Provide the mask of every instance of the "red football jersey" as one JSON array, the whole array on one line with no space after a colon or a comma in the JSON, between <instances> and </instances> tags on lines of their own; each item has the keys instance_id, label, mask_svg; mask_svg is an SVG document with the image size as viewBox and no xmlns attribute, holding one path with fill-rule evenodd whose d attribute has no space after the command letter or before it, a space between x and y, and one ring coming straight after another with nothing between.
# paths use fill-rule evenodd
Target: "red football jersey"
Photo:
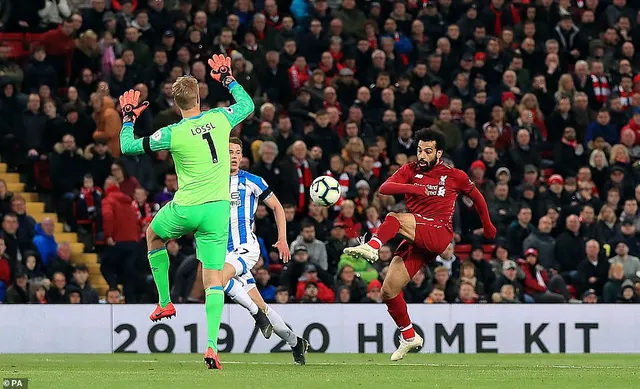
<instances>
[{"instance_id":1,"label":"red football jersey","mask_svg":"<svg viewBox=\"0 0 640 389\"><path fill-rule=\"evenodd\" d=\"M420 170L414 161L403 166L387 180L387 181L424 187L427 192L426 194L417 195L410 193L405 194L405 200L408 210L412 213L439 221L450 227L458 194L468 195L473 189L474 185L465 172L440 162L427 172Z\"/></svg>"}]
</instances>

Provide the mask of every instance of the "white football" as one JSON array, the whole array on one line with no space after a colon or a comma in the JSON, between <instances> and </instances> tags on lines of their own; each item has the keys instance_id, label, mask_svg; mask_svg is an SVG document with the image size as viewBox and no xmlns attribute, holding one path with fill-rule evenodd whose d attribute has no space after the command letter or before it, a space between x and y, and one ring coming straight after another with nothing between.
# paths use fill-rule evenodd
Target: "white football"
<instances>
[{"instance_id":1,"label":"white football","mask_svg":"<svg viewBox=\"0 0 640 389\"><path fill-rule=\"evenodd\" d=\"M310 188L310 196L313 202L322 206L329 206L335 204L339 200L341 193L341 189L338 181L332 177L324 175L326 176L320 176L313 181Z\"/></svg>"}]
</instances>

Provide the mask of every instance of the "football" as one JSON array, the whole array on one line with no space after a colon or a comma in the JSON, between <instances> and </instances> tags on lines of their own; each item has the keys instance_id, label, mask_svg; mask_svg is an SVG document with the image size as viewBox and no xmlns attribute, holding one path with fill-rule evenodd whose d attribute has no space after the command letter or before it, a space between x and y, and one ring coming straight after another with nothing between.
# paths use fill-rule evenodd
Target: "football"
<instances>
[{"instance_id":1,"label":"football","mask_svg":"<svg viewBox=\"0 0 640 389\"><path fill-rule=\"evenodd\" d=\"M341 190L340 186L337 180L332 177L324 175L317 178L312 182L310 189L310 196L313 202L322 206L329 206L335 204L338 200L340 198Z\"/></svg>"}]
</instances>

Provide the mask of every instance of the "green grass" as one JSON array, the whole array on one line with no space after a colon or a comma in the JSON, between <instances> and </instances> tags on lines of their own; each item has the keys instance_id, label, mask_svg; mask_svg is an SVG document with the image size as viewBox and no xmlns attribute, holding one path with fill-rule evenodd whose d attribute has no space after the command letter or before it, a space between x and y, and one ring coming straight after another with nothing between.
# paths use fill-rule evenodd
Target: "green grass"
<instances>
[{"instance_id":1,"label":"green grass","mask_svg":"<svg viewBox=\"0 0 640 389\"><path fill-rule=\"evenodd\" d=\"M399 363L391 363L387 354L309 354L307 366L294 366L290 354L222 354L223 371L206 370L201 355L157 354L67 355L60 354L32 355L1 354L0 359L0 376L5 377L29 377L29 389L113 389L218 388L239 389L294 388L298 389L321 388L332 389L351 388L454 388L477 389L483 388L502 389L546 388L550 389L625 388L636 386L640 375L640 359L633 355L510 355L480 354L472 355L412 354Z\"/></svg>"}]
</instances>

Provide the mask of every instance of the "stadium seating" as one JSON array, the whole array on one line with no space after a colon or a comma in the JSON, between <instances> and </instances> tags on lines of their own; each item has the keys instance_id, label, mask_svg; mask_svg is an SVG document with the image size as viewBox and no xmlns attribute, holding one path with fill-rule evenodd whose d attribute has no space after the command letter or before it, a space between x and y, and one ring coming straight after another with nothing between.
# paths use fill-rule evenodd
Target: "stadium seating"
<instances>
[{"instance_id":1,"label":"stadium seating","mask_svg":"<svg viewBox=\"0 0 640 389\"><path fill-rule=\"evenodd\" d=\"M69 242L72 250L72 260L74 264L85 264L89 270L91 284L103 298L109 286L108 286L101 273L97 254L93 253L84 253L85 249L84 244L79 242L77 233L65 233L63 223L58 222L58 216L54 213L45 212L45 202L40 202L38 193L23 192L25 185L21 181L18 173L7 173L7 165L0 162L0 179L4 179L7 182L8 190L25 198L26 202L27 214L32 217L38 223L48 217L55 221L55 230L54 234L56 242Z\"/></svg>"}]
</instances>

